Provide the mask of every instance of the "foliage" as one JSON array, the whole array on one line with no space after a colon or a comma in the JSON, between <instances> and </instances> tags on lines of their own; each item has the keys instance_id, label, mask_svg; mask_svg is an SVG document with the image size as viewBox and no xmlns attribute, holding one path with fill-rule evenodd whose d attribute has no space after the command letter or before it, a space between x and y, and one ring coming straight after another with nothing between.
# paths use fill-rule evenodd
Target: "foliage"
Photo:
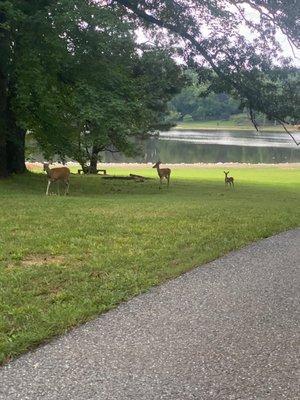
<instances>
[{"instance_id":1,"label":"foliage","mask_svg":"<svg viewBox=\"0 0 300 400\"><path fill-rule=\"evenodd\" d=\"M225 93L211 93L207 94L208 85L200 84L199 85L197 75L188 70L189 78L193 74L193 81L188 85L170 101L169 106L172 111L177 113L178 119L187 122L192 120L196 121L219 120L226 120L233 114L239 112L239 102L230 97Z\"/></svg>"},{"instance_id":2,"label":"foliage","mask_svg":"<svg viewBox=\"0 0 300 400\"><path fill-rule=\"evenodd\" d=\"M32 5L27 2L9 2L11 13L7 8L2 11L9 26L8 43L11 50L8 58L9 70L6 74L10 81L8 88L10 102L8 112L20 129L30 132L38 141L45 154L49 157L54 153L59 154L62 158L68 155L84 164L88 158L96 157L100 150L111 147L129 154L135 152L131 137L145 135L158 128L164 120L167 101L184 85L180 69L171 58L171 54L166 47L138 46L134 39L134 24L126 20L121 11L100 7L92 2L63 0L59 2L41 2Z\"/></svg>"},{"instance_id":3,"label":"foliage","mask_svg":"<svg viewBox=\"0 0 300 400\"><path fill-rule=\"evenodd\" d=\"M20 95L21 101L17 102L18 117L23 119L24 126L31 130L48 157L54 154L58 154L76 159L83 165L94 156L96 161L99 152L104 150L121 151L128 155L133 154L136 149L130 137L145 136L156 128L163 120L167 102L181 87L180 69L172 60L166 50L145 49L140 56L136 50L131 26L121 21L120 16L110 10L96 7L87 10L82 6L76 13L68 15L67 9L55 9L52 14L52 23L61 27L61 32L54 32L55 39L51 40L52 47L57 42L51 53L51 57L56 57L58 48L62 59L61 63L53 63L56 73L50 75L50 83L45 78L49 62L45 63L45 54L35 61L31 58L27 60L28 56L25 50L21 65L26 64L35 75L26 80L29 71L22 69L18 72L18 78L23 85ZM69 27L66 37L61 40L67 23ZM33 94L32 81L36 83L37 90ZM78 26L78 15L80 15L82 27ZM67 19L61 19L65 12Z\"/></svg>"},{"instance_id":4,"label":"foliage","mask_svg":"<svg viewBox=\"0 0 300 400\"><path fill-rule=\"evenodd\" d=\"M172 125L164 120L167 113L167 103L173 95L179 91L184 81L180 76L180 69L172 60L167 52L163 50L146 50L140 56L133 52L127 51L126 57L121 60L115 58L109 63L105 63L105 54L93 63L96 73L94 78L88 80L84 75L81 80L76 77L74 88L74 111L73 115L78 128L75 132L75 136L69 138L68 143L72 143L73 147L65 153L68 157L75 159L84 164L88 161L96 163L99 152L106 150L115 152L120 151L129 156L133 156L138 150L136 143L136 138L145 139L150 134L161 128L167 129ZM105 65L102 69L96 64L100 61ZM108 52L112 53L114 48L110 47Z\"/></svg>"}]
</instances>

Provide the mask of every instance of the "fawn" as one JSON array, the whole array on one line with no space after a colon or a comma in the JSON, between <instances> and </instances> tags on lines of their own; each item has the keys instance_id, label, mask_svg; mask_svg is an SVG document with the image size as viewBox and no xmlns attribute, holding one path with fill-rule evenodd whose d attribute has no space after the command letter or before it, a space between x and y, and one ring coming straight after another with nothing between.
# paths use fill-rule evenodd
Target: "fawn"
<instances>
[{"instance_id":1,"label":"fawn","mask_svg":"<svg viewBox=\"0 0 300 400\"><path fill-rule=\"evenodd\" d=\"M66 189L65 190L65 195L67 195L69 190L69 178L70 172L69 168L65 167L58 167L50 169L48 163L44 163L43 166L44 171L46 171L48 179L48 183L46 193L47 196L49 193L50 184L57 181L59 186L59 182L62 181L65 185ZM59 187L58 185L58 194L60 194Z\"/></svg>"},{"instance_id":2,"label":"fawn","mask_svg":"<svg viewBox=\"0 0 300 400\"><path fill-rule=\"evenodd\" d=\"M169 183L170 179L171 169L167 168L160 168L160 166L161 162L159 161L151 168L156 168L158 173L158 175L160 179L160 189L161 187L163 178L166 178L167 180L167 184L169 188Z\"/></svg>"},{"instance_id":3,"label":"fawn","mask_svg":"<svg viewBox=\"0 0 300 400\"><path fill-rule=\"evenodd\" d=\"M234 178L232 177L228 177L229 171L225 172L226 171L223 171L225 175L225 187L229 184L230 187L232 185L234 188Z\"/></svg>"}]
</instances>

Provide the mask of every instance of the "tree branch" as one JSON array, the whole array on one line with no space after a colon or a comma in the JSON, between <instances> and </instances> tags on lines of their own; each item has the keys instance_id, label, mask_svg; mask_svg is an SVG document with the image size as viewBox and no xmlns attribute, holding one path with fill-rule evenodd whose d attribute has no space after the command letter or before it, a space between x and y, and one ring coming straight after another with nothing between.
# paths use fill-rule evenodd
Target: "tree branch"
<instances>
[{"instance_id":1,"label":"tree branch","mask_svg":"<svg viewBox=\"0 0 300 400\"><path fill-rule=\"evenodd\" d=\"M297 141L291 133L291 132L288 131L286 127L282 121L278 120L278 121L282 126L287 134L291 137L295 144L298 146L300 145L300 142L297 142Z\"/></svg>"}]
</instances>

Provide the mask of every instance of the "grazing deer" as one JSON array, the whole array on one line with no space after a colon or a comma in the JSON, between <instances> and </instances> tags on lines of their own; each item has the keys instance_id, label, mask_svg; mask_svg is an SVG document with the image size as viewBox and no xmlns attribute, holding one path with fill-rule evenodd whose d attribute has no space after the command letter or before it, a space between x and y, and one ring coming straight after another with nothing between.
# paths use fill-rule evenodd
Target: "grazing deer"
<instances>
[{"instance_id":1,"label":"grazing deer","mask_svg":"<svg viewBox=\"0 0 300 400\"><path fill-rule=\"evenodd\" d=\"M225 172L226 171L223 171L225 175L225 187L229 184L230 187L232 185L234 188L234 178L232 177L228 177L229 171Z\"/></svg>"},{"instance_id":2,"label":"grazing deer","mask_svg":"<svg viewBox=\"0 0 300 400\"><path fill-rule=\"evenodd\" d=\"M169 183L170 179L171 169L167 168L160 168L160 166L161 162L159 161L151 168L156 168L158 173L158 175L160 179L160 189L161 187L163 178L166 178L167 180L167 184L169 188Z\"/></svg>"},{"instance_id":3,"label":"grazing deer","mask_svg":"<svg viewBox=\"0 0 300 400\"><path fill-rule=\"evenodd\" d=\"M65 191L65 195L67 195L69 191L69 178L70 172L69 168L65 167L58 167L50 169L49 167L49 163L44 163L43 166L44 171L46 171L48 179L48 183L46 193L47 196L49 194L49 190L51 183L56 182L58 182L58 185L60 181L64 183L66 188ZM59 185L58 188L58 194L60 194L59 187Z\"/></svg>"}]
</instances>

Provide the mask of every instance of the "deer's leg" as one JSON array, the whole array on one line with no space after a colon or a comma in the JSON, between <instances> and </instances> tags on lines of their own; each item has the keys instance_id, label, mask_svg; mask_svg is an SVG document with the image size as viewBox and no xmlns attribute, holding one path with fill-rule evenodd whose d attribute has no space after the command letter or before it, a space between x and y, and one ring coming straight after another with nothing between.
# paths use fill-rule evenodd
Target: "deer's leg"
<instances>
[{"instance_id":1,"label":"deer's leg","mask_svg":"<svg viewBox=\"0 0 300 400\"><path fill-rule=\"evenodd\" d=\"M168 174L167 179L167 186L169 187L170 176Z\"/></svg>"},{"instance_id":2,"label":"deer's leg","mask_svg":"<svg viewBox=\"0 0 300 400\"><path fill-rule=\"evenodd\" d=\"M52 181L48 180L48 183L46 191L46 195L50 194L49 193L49 189L51 182Z\"/></svg>"},{"instance_id":3,"label":"deer's leg","mask_svg":"<svg viewBox=\"0 0 300 400\"><path fill-rule=\"evenodd\" d=\"M60 182L58 179L57 183L58 187L58 194L60 197Z\"/></svg>"},{"instance_id":4,"label":"deer's leg","mask_svg":"<svg viewBox=\"0 0 300 400\"><path fill-rule=\"evenodd\" d=\"M66 180L65 183L66 187L65 191L65 195L68 195L69 193L69 180Z\"/></svg>"}]
</instances>

